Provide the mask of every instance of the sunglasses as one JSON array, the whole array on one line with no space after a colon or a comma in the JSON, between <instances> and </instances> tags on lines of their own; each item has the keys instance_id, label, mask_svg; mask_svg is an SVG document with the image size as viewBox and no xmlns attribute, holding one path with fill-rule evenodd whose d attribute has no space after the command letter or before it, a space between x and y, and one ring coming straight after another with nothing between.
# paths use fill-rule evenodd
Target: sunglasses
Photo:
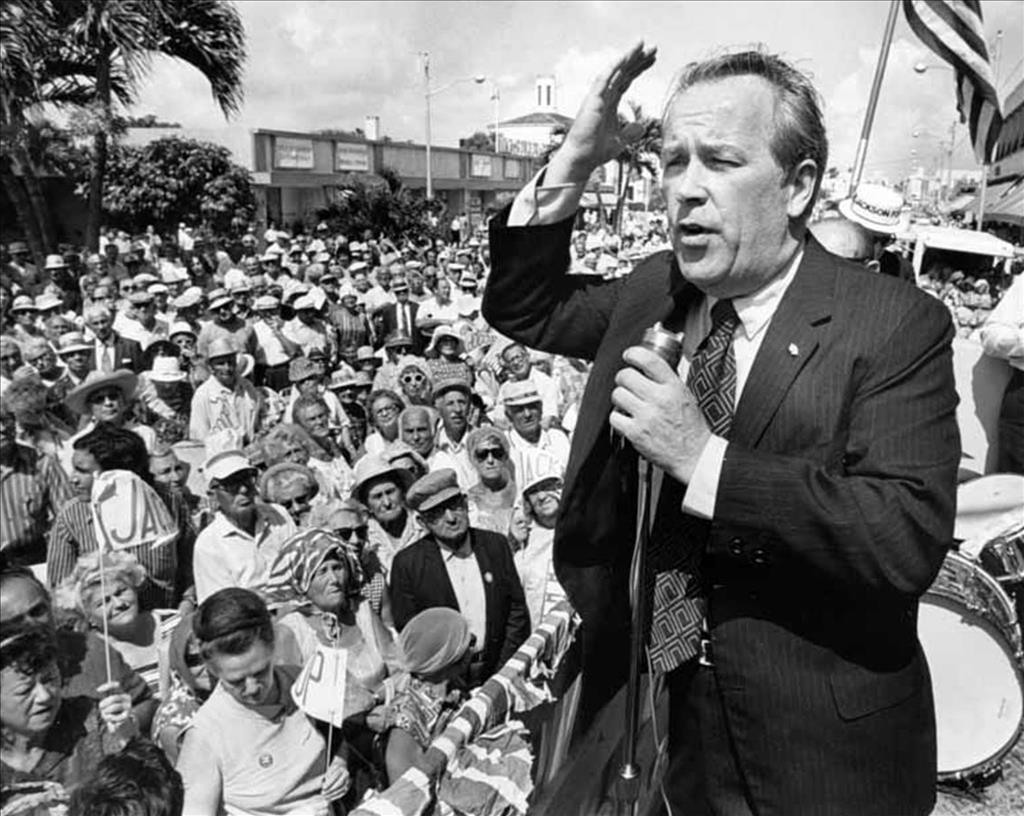
<instances>
[{"instance_id":1,"label":"sunglasses","mask_svg":"<svg viewBox=\"0 0 1024 816\"><path fill-rule=\"evenodd\" d=\"M488 449L477 450L474 455L477 461L484 462L489 458L493 458L497 461L503 461L507 455L502 448L486 448Z\"/></svg>"},{"instance_id":2,"label":"sunglasses","mask_svg":"<svg viewBox=\"0 0 1024 816\"><path fill-rule=\"evenodd\" d=\"M416 374L409 374L402 377L401 381L406 384L417 384L422 383L425 379L424 375Z\"/></svg>"},{"instance_id":3,"label":"sunglasses","mask_svg":"<svg viewBox=\"0 0 1024 816\"><path fill-rule=\"evenodd\" d=\"M336 528L334 532L344 540L348 541L353 539L362 540L366 538L368 532L368 528L365 524L353 528L345 527Z\"/></svg>"},{"instance_id":4,"label":"sunglasses","mask_svg":"<svg viewBox=\"0 0 1024 816\"><path fill-rule=\"evenodd\" d=\"M88 400L89 404L99 404L106 401L117 402L121 400L122 394L120 390L116 389L104 389L91 395Z\"/></svg>"},{"instance_id":5,"label":"sunglasses","mask_svg":"<svg viewBox=\"0 0 1024 816\"><path fill-rule=\"evenodd\" d=\"M468 506L463 496L457 496L450 500L422 512L424 519L429 522L435 521L441 519L448 511L461 513L462 512L468 512Z\"/></svg>"},{"instance_id":6,"label":"sunglasses","mask_svg":"<svg viewBox=\"0 0 1024 816\"><path fill-rule=\"evenodd\" d=\"M226 492L235 494L239 492L244 488L248 488L251 492L255 487L255 478L251 473L243 472L245 473L235 474L217 482L215 487Z\"/></svg>"}]
</instances>

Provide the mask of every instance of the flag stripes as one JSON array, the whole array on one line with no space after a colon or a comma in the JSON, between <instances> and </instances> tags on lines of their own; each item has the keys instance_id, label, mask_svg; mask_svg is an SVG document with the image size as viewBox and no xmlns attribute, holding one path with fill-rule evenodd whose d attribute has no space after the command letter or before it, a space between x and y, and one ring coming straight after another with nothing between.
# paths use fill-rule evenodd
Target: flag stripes
<instances>
[{"instance_id":1,"label":"flag stripes","mask_svg":"<svg viewBox=\"0 0 1024 816\"><path fill-rule=\"evenodd\" d=\"M1003 122L999 98L996 89L986 44L979 0L903 0L904 11L911 28L927 47L952 66L956 74L957 106L962 121L968 124L974 153L980 163L987 164L992 158Z\"/></svg>"}]
</instances>

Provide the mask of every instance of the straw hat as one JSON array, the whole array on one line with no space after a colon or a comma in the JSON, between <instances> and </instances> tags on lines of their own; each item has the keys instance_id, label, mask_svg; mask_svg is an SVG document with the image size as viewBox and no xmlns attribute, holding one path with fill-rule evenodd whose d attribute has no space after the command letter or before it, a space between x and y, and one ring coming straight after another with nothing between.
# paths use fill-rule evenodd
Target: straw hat
<instances>
[{"instance_id":1,"label":"straw hat","mask_svg":"<svg viewBox=\"0 0 1024 816\"><path fill-rule=\"evenodd\" d=\"M117 387L121 392L125 403L129 402L134 396L137 390L138 380L135 374L125 368L105 373L90 372L83 383L70 391L65 399L65 403L73 412L81 414L85 412L90 396L97 391L110 387Z\"/></svg>"},{"instance_id":2,"label":"straw hat","mask_svg":"<svg viewBox=\"0 0 1024 816\"><path fill-rule=\"evenodd\" d=\"M364 504L366 503L365 491L369 488L371 482L381 477L386 476L393 479L402 487L403 491L408 490L413 481L413 477L410 472L401 468L396 468L380 455L366 454L356 462L354 473L354 482L351 492L351 496Z\"/></svg>"}]
</instances>

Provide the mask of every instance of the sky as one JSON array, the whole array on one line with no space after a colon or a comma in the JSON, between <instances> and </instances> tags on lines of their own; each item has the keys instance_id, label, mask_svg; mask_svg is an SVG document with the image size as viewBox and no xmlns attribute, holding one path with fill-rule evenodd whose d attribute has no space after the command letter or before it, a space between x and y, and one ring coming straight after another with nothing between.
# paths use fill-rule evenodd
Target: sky
<instances>
[{"instance_id":1,"label":"sky","mask_svg":"<svg viewBox=\"0 0 1024 816\"><path fill-rule=\"evenodd\" d=\"M603 0L568 2L329 2L262 0L236 3L246 29L249 55L245 75L245 103L240 115L228 122L212 100L206 80L191 67L162 58L154 63L133 110L196 128L240 127L297 130L362 127L365 115L379 115L382 133L396 140L425 141L423 52L429 52L431 89L452 85L431 95L432 144L450 145L493 122L492 82L499 89L499 117L506 119L532 112L536 76L555 76L558 111L572 117L595 75L640 38L658 48L658 61L625 95L658 116L671 80L682 65L728 48L762 44L810 74L824 99L832 165L847 169L853 162L889 7L887 0L744 1L610 2ZM898 177L920 165L925 172L938 166L956 116L953 72L937 67L918 74L914 64L941 64L912 33L901 10L886 70L867 158L866 175ZM1003 99L1024 76L1024 4L1017 0L981 0L990 49L998 43L997 84ZM953 166L957 169L975 168L965 125L957 125ZM483 74L489 80L479 85L470 79Z\"/></svg>"}]
</instances>

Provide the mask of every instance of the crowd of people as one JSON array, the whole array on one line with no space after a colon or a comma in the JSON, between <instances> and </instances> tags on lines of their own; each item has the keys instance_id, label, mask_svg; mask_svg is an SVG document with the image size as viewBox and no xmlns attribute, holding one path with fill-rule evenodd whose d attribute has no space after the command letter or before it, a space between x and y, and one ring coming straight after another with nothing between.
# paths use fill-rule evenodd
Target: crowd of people
<instances>
[{"instance_id":1,"label":"crowd of people","mask_svg":"<svg viewBox=\"0 0 1024 816\"><path fill-rule=\"evenodd\" d=\"M0 291L0 428L2 579L3 812L40 812L69 803L96 808L115 798L103 760L146 762L151 776L173 763L185 786L176 796L188 813L329 813L383 787L417 762L471 689L495 673L564 594L553 573L551 551L564 471L588 368L581 360L534 353L491 330L479 313L489 250L477 235L419 246L345 236L321 223L306 236L273 229L223 243L183 227L176 236L107 232L98 256L69 251L35 269L20 242L6 247ZM112 470L131 473L178 533L170 546L102 547L94 521L95 481ZM290 692L298 674L321 647L347 652L343 726L332 731L297 707ZM583 231L573 258L579 272L594 273L605 246L605 236ZM635 242L658 241L653 230Z\"/></svg>"}]
</instances>

